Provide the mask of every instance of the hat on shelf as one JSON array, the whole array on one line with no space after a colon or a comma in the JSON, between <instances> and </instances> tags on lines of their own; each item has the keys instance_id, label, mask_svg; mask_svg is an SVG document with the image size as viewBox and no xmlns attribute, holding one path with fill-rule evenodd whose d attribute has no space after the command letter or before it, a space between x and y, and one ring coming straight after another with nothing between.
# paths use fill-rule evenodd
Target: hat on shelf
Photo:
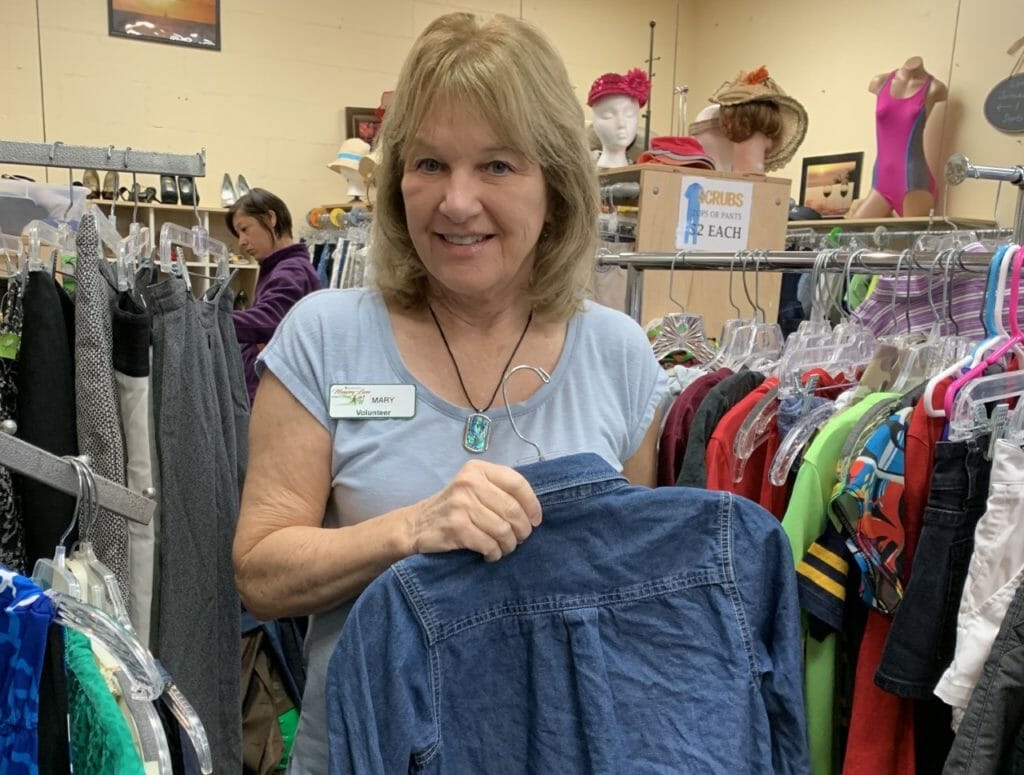
<instances>
[{"instance_id":1,"label":"hat on shelf","mask_svg":"<svg viewBox=\"0 0 1024 775\"><path fill-rule=\"evenodd\" d=\"M641 108L646 104L650 95L651 84L649 78L645 72L638 68L633 68L623 75L612 73L606 73L598 77L591 86L587 100L587 105L591 107L599 100L607 96L624 95L637 100Z\"/></svg>"},{"instance_id":2,"label":"hat on shelf","mask_svg":"<svg viewBox=\"0 0 1024 775\"><path fill-rule=\"evenodd\" d=\"M716 169L715 161L710 157L697 139L689 136L659 136L651 139L651 148L640 156L636 163L654 163L710 169Z\"/></svg>"},{"instance_id":3,"label":"hat on shelf","mask_svg":"<svg viewBox=\"0 0 1024 775\"><path fill-rule=\"evenodd\" d=\"M770 171L782 167L794 156L806 133L808 125L807 113L801 104L786 94L770 76L766 68L763 66L749 73L740 73L735 80L723 84L711 97L710 101L724 107L756 102L767 102L778 106L782 125L781 133L765 157L765 170Z\"/></svg>"},{"instance_id":4,"label":"hat on shelf","mask_svg":"<svg viewBox=\"0 0 1024 775\"><path fill-rule=\"evenodd\" d=\"M334 160L327 165L331 169L343 175L347 169L359 174L360 161L370 150L369 144L358 138L348 138L342 144Z\"/></svg>"}]
</instances>

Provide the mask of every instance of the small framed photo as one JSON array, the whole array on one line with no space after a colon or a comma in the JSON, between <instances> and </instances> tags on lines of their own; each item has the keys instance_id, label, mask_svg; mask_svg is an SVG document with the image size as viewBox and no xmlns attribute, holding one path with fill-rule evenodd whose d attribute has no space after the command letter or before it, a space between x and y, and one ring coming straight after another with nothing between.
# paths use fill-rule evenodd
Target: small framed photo
<instances>
[{"instance_id":1,"label":"small framed photo","mask_svg":"<svg viewBox=\"0 0 1024 775\"><path fill-rule=\"evenodd\" d=\"M346 138L358 138L371 145L372 145L380 126L380 121L377 117L377 109L370 107L345 107Z\"/></svg>"},{"instance_id":2,"label":"small framed photo","mask_svg":"<svg viewBox=\"0 0 1024 775\"><path fill-rule=\"evenodd\" d=\"M162 0L156 3L143 0L107 0L108 10L108 34L112 36L213 50L221 50L220 26L220 0Z\"/></svg>"},{"instance_id":3,"label":"small framed photo","mask_svg":"<svg viewBox=\"0 0 1024 775\"><path fill-rule=\"evenodd\" d=\"M855 152L803 158L800 194L800 204L816 211L824 218L843 218L860 194L860 182L864 152Z\"/></svg>"}]
</instances>

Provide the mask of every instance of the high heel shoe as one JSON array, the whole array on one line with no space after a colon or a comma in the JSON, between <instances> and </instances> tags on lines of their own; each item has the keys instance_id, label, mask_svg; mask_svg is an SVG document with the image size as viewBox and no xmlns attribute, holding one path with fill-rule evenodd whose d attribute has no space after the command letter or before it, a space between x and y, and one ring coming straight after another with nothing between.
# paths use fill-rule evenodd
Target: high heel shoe
<instances>
[{"instance_id":1,"label":"high heel shoe","mask_svg":"<svg viewBox=\"0 0 1024 775\"><path fill-rule=\"evenodd\" d=\"M249 193L251 189L245 178L243 174L239 174L237 180L237 191L239 197L243 196Z\"/></svg>"},{"instance_id":2,"label":"high heel shoe","mask_svg":"<svg viewBox=\"0 0 1024 775\"><path fill-rule=\"evenodd\" d=\"M199 198L197 189L195 188L194 179L190 176L178 176L178 187L181 204L193 206L199 204Z\"/></svg>"},{"instance_id":3,"label":"high heel shoe","mask_svg":"<svg viewBox=\"0 0 1024 775\"><path fill-rule=\"evenodd\" d=\"M238 196L232 182L229 174L225 173L223 177L220 193L222 206L229 207L237 202Z\"/></svg>"},{"instance_id":4,"label":"high heel shoe","mask_svg":"<svg viewBox=\"0 0 1024 775\"><path fill-rule=\"evenodd\" d=\"M175 176L171 175L160 175L160 199L161 203L175 205L179 203L178 188Z\"/></svg>"}]
</instances>

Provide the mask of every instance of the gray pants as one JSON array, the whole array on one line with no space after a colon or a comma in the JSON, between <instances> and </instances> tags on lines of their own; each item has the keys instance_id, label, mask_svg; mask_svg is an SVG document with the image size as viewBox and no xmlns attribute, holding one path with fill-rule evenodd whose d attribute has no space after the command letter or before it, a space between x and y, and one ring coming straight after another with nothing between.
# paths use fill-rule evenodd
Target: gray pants
<instances>
[{"instance_id":1,"label":"gray pants","mask_svg":"<svg viewBox=\"0 0 1024 775\"><path fill-rule=\"evenodd\" d=\"M231 395L222 339L214 318L206 319L201 307L179 278L169 278L145 289L153 324L153 398L161 486L160 587L158 655L199 713L211 744L215 772L241 771L240 650L240 603L234 584L231 549L238 509L239 489L234 418L224 418L225 397Z\"/></svg>"}]
</instances>

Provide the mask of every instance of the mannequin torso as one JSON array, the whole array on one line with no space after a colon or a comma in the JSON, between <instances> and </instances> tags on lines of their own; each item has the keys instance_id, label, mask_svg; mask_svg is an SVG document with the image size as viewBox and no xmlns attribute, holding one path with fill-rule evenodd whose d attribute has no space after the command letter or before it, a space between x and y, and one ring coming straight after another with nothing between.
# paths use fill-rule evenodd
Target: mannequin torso
<instances>
[{"instance_id":1,"label":"mannequin torso","mask_svg":"<svg viewBox=\"0 0 1024 775\"><path fill-rule=\"evenodd\" d=\"M908 58L898 70L874 76L867 89L876 96L876 131L878 152L871 192L851 215L860 218L869 218L889 215L920 216L929 214L935 203L935 185L924 155L923 132L925 122L935 104L947 99L947 86L926 72L921 57Z\"/></svg>"}]
</instances>

